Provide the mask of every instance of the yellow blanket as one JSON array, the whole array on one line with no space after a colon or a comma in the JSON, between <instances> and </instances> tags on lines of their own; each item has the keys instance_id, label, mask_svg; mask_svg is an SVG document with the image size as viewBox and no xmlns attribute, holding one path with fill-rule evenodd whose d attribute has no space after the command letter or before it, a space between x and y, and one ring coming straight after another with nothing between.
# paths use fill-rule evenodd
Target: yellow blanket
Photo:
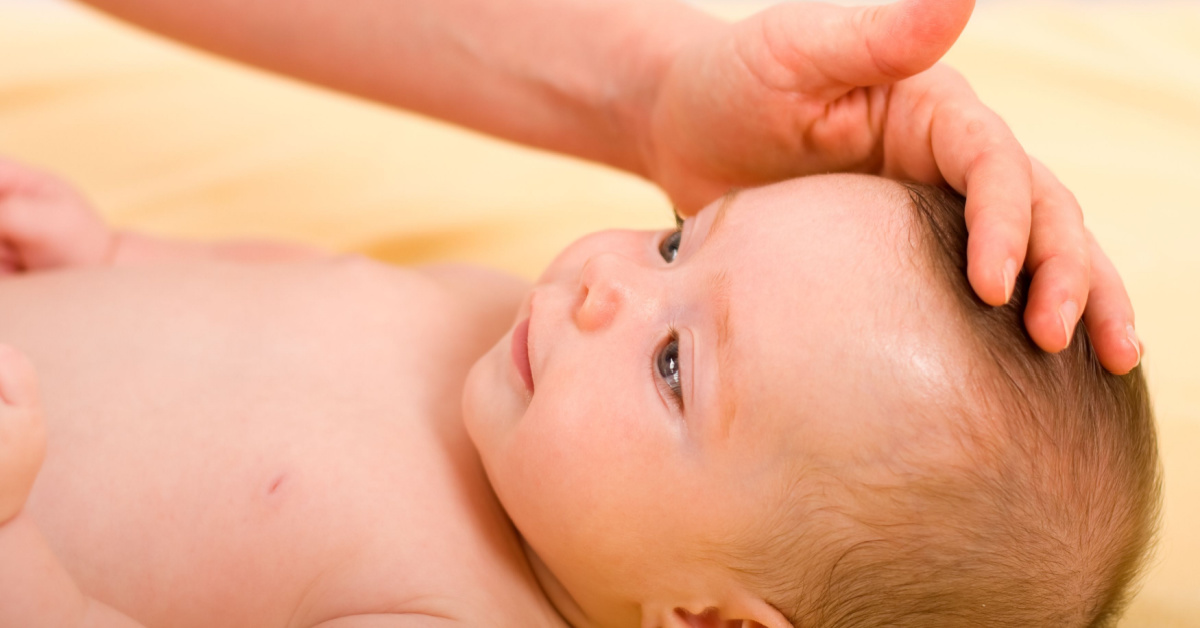
<instances>
[{"instance_id":1,"label":"yellow blanket","mask_svg":"<svg viewBox=\"0 0 1200 628\"><path fill-rule=\"evenodd\" d=\"M397 262L456 260L488 264L532 277L556 251L578 235L607 226L660 227L672 224L666 201L649 184L614 172L496 142L466 132L246 70L177 48L74 8L0 4L0 152L60 172L89 192L112 222L164 234L201 238L259 235L300 240L339 250L356 250ZM1200 333L1200 151L1200 5L1133 1L1101 3L1077 2L983 3L949 58L1013 127L1028 149L1046 162L1079 195L1091 227L1123 273L1138 312L1139 330L1149 349L1145 362L1156 399L1167 482L1165 526L1156 564L1122 627L1200 626ZM729 16L745 13L745 3L711 6Z\"/></svg>"}]
</instances>

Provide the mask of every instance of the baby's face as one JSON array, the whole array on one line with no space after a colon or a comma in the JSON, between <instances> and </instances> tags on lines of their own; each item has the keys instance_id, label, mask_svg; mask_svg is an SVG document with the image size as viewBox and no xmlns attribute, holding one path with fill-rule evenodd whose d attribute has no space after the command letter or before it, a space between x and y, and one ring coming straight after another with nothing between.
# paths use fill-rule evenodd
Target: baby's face
<instances>
[{"instance_id":1,"label":"baby's face","mask_svg":"<svg viewBox=\"0 0 1200 628\"><path fill-rule=\"evenodd\" d=\"M497 494L521 534L583 610L604 625L638 620L637 606L650 597L689 599L730 576L704 550L749 535L781 504L811 461L819 459L826 469L851 471L887 457L892 448L911 441L924 427L895 417L906 400L936 397L952 376L938 322L946 317L913 261L916 245L908 239L909 201L898 184L875 178L842 175L809 178L742 192L730 203L714 203L684 225L676 246L671 232L604 232L585 237L562 252L545 273L520 311L514 329L473 367L464 397L465 421Z\"/></svg>"}]
</instances>

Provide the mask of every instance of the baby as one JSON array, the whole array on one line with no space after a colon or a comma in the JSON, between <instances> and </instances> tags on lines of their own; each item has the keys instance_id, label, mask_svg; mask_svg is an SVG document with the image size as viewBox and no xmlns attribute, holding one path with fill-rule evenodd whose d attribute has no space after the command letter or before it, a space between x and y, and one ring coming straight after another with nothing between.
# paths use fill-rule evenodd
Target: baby
<instances>
[{"instance_id":1,"label":"baby","mask_svg":"<svg viewBox=\"0 0 1200 628\"><path fill-rule=\"evenodd\" d=\"M0 282L0 372L0 626L286 626L330 628L432 626L831 626L1103 626L1113 622L1149 549L1159 497L1154 426L1141 370L1119 378L1099 367L1082 328L1062 354L1041 354L1022 332L1023 279L1012 304L996 310L978 303L966 281L961 197L857 174L810 177L730 195L670 232L602 232L563 250L535 286L481 269L452 267L408 269L270 244L181 244L107 229L78 196L54 180L8 164L0 220L11 276Z\"/></svg>"}]
</instances>

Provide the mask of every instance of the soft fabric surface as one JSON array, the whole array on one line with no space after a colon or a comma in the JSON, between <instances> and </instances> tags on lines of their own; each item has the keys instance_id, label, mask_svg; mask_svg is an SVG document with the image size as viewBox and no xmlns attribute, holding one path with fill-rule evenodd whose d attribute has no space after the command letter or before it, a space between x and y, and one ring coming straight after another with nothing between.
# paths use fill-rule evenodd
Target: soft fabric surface
<instances>
[{"instance_id":1,"label":"soft fabric surface","mask_svg":"<svg viewBox=\"0 0 1200 628\"><path fill-rule=\"evenodd\" d=\"M0 2L0 152L60 172L86 190L115 224L195 238L260 235L301 240L340 250L357 250L400 263L452 260L485 263L532 277L561 246L583 233L608 226L663 227L672 224L667 203L650 185L618 173L518 148L424 120L281 81L186 51L76 9ZM1084 206L1090 227L1121 269L1138 311L1139 330L1149 349L1145 362L1156 400L1167 484L1164 532L1154 569L1122 626L1136 627L1200 626L1200 373L1194 354L1200 350L1200 245L1200 5L1148 2L1012 4L983 2L949 61L967 75L983 98L1007 119L1027 147L1069 184ZM747 12L741 3L712 7L730 16Z\"/></svg>"}]
</instances>

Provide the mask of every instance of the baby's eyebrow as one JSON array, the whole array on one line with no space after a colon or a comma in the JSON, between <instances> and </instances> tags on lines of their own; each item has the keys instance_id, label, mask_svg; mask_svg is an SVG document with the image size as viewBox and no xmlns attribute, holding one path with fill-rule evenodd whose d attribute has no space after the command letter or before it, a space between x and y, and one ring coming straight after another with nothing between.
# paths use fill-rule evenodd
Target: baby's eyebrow
<instances>
[{"instance_id":1,"label":"baby's eyebrow","mask_svg":"<svg viewBox=\"0 0 1200 628\"><path fill-rule=\"evenodd\" d=\"M716 344L718 379L723 384L734 381L733 373L734 365L731 354L731 328L729 322L730 294L730 284L727 272L722 269L714 274L710 282L711 290L710 295L715 306ZM728 436L734 416L734 396L727 386L722 385L716 393L719 402L721 434L723 438ZM723 197L701 245L707 245L716 234L723 223L740 190L735 187Z\"/></svg>"},{"instance_id":2,"label":"baby's eyebrow","mask_svg":"<svg viewBox=\"0 0 1200 628\"><path fill-rule=\"evenodd\" d=\"M722 437L727 437L734 417L734 397L726 383L734 380L733 374L734 366L731 353L732 340L729 319L730 300L729 277L725 270L720 270L711 279L711 295L715 306L716 316L716 349L718 376L717 381L722 382L717 391L718 405L720 412L719 421Z\"/></svg>"},{"instance_id":3,"label":"baby's eyebrow","mask_svg":"<svg viewBox=\"0 0 1200 628\"><path fill-rule=\"evenodd\" d=\"M705 243L715 234L723 223L727 214L729 208L740 192L740 188L734 188L724 195L717 209L717 212L710 226L708 233L705 238Z\"/></svg>"}]
</instances>

